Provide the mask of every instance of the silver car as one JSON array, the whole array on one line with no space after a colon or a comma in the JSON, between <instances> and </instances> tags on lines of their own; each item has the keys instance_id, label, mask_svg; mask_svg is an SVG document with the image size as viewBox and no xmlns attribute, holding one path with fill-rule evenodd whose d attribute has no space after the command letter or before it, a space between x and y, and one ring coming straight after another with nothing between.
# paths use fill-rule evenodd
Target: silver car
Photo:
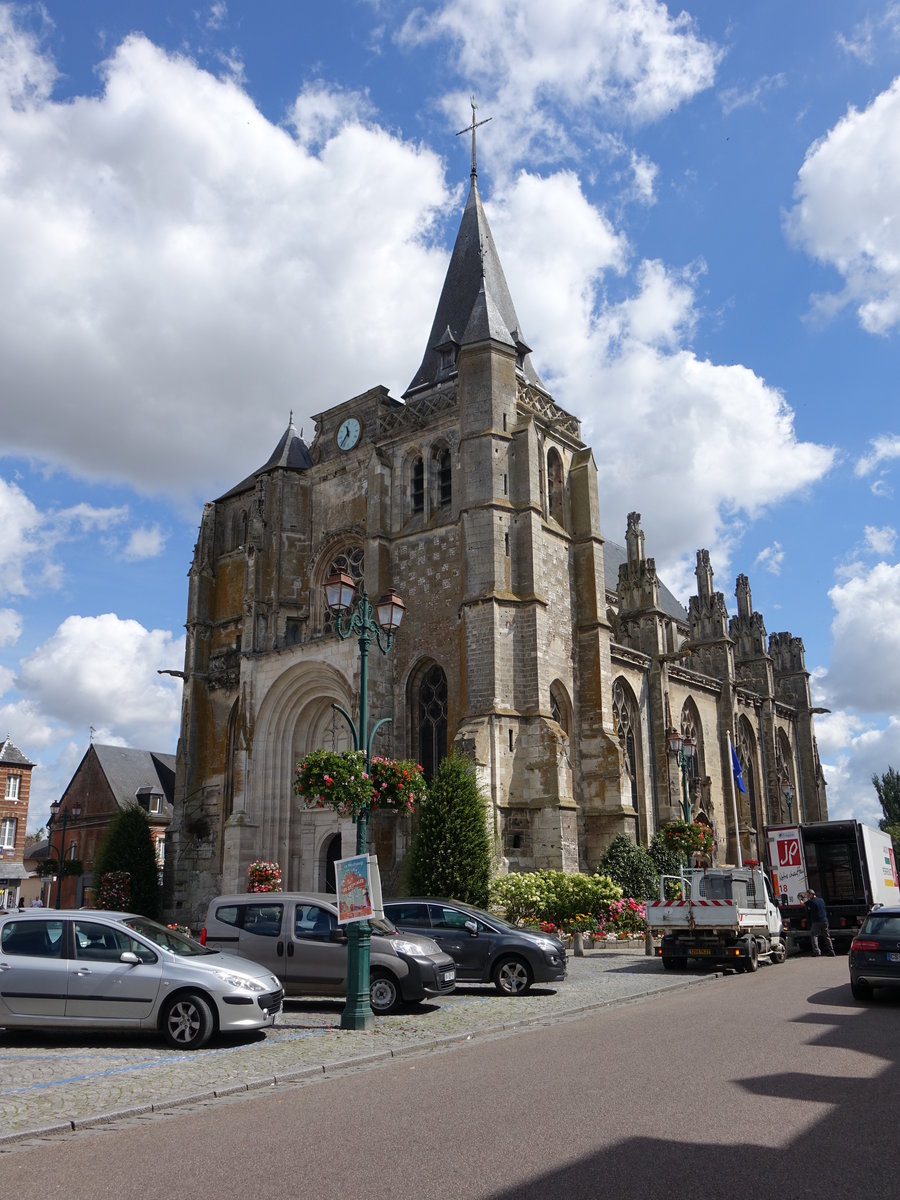
<instances>
[{"instance_id":1,"label":"silver car","mask_svg":"<svg viewBox=\"0 0 900 1200\"><path fill-rule=\"evenodd\" d=\"M139 915L81 910L24 912L0 917L0 1026L11 1028L157 1029L171 1047L184 1050L202 1048L214 1033L238 1033L272 1026L284 996L278 977L248 960L207 949L183 934Z\"/></svg>"}]
</instances>

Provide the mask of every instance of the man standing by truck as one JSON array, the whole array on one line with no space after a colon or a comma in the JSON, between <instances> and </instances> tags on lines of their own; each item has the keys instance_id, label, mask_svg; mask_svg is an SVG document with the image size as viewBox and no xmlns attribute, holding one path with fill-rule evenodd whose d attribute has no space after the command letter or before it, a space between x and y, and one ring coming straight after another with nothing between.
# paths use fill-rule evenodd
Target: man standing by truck
<instances>
[{"instance_id":1,"label":"man standing by truck","mask_svg":"<svg viewBox=\"0 0 900 1200\"><path fill-rule=\"evenodd\" d=\"M825 955L835 957L834 947L830 934L826 906L824 900L816 895L815 890L809 890L805 895L804 905L810 924L811 947L813 956L821 956L822 952L819 945L819 938L823 939L825 948Z\"/></svg>"}]
</instances>

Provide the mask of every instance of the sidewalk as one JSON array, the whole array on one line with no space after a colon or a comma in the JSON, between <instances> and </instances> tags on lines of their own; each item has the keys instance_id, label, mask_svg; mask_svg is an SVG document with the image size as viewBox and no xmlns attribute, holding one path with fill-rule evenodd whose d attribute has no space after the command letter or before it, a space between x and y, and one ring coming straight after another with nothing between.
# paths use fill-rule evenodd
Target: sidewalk
<instances>
[{"instance_id":1,"label":"sidewalk","mask_svg":"<svg viewBox=\"0 0 900 1200\"><path fill-rule=\"evenodd\" d=\"M324 1077L326 1073L406 1055L445 1049L474 1038L503 1036L529 1025L548 1022L698 984L716 977L706 971L666 972L659 960L645 956L642 942L587 951L583 958L569 958L569 976L563 984L537 986L524 997L503 997L492 988L463 986L439 1003L422 1005L393 1016L377 1018L373 1032L342 1031L339 1026L343 1001L316 1000L288 1001L273 1030L238 1042L222 1039L195 1053L171 1051L154 1035L0 1032L0 1149L9 1149L24 1138L64 1132L284 1083Z\"/></svg>"}]
</instances>

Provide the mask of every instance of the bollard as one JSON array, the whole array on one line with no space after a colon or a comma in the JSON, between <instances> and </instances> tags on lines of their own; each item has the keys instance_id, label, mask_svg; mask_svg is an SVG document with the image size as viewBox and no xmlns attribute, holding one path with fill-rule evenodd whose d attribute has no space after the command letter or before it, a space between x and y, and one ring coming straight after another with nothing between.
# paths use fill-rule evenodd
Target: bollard
<instances>
[{"instance_id":1,"label":"bollard","mask_svg":"<svg viewBox=\"0 0 900 1200\"><path fill-rule=\"evenodd\" d=\"M645 932L645 956L655 956L655 945L652 931L649 927Z\"/></svg>"}]
</instances>

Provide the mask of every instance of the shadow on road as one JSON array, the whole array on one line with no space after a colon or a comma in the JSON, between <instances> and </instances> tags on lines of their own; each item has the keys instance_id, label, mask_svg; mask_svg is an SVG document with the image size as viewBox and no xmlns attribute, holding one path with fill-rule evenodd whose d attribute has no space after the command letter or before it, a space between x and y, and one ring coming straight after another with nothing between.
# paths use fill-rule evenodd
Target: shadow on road
<instances>
[{"instance_id":1,"label":"shadow on road","mask_svg":"<svg viewBox=\"0 0 900 1200\"><path fill-rule=\"evenodd\" d=\"M883 1061L883 1070L854 1077L774 1071L769 1075L733 1081L746 1092L765 1099L828 1106L826 1115L804 1126L804 1132L786 1143L774 1117L770 1146L740 1142L703 1144L691 1119L690 1080L681 1095L672 1097L672 1137L633 1137L608 1150L493 1195L492 1200L606 1200L643 1200L669 1193L678 1200L714 1200L734 1196L752 1196L759 1200L859 1200L895 1200L900 1193L896 1162L896 1098L900 1093L900 1040L897 1035L900 994L879 992L871 1003L856 1005L850 998L848 984L811 993L808 1004L822 1007L799 1018L797 1023L822 1029L812 1044L831 1047L844 1056L848 1050ZM678 1138L678 1129L686 1130L685 1141ZM846 1010L828 1015L828 1007Z\"/></svg>"}]
</instances>

